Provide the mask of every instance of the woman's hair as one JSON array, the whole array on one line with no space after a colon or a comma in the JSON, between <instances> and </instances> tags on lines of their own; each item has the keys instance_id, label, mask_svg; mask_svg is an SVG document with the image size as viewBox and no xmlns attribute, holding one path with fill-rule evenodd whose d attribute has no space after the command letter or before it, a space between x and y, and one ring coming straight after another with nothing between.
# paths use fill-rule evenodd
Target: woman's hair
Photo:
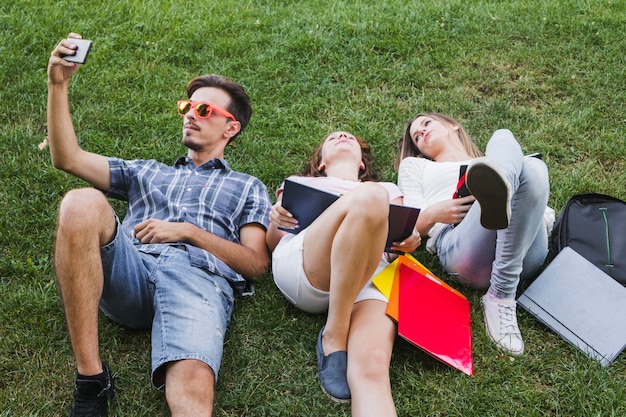
<instances>
[{"instance_id":1,"label":"woman's hair","mask_svg":"<svg viewBox=\"0 0 626 417\"><path fill-rule=\"evenodd\" d=\"M374 162L374 158L371 152L371 148L369 144L361 138L355 136L361 148L361 159L365 169L359 169L359 181L381 181L380 173L373 167ZM322 153L323 147L326 142L325 139L317 148L309 161L308 161L299 175L311 177L327 177L326 172L319 170L322 160Z\"/></svg>"},{"instance_id":2,"label":"woman's hair","mask_svg":"<svg viewBox=\"0 0 626 417\"><path fill-rule=\"evenodd\" d=\"M463 126L457 121L451 117L440 113L431 112L433 113L420 113L408 121L405 127L404 134L398 141L397 145L399 153L394 164L394 169L397 171L402 160L408 157L425 157L420 151L412 139L410 133L410 129L413 122L419 117L429 117L436 120L449 127L458 127L457 134L458 138L462 144L467 153L473 158L482 156L482 152L477 147Z\"/></svg>"},{"instance_id":3,"label":"woman's hair","mask_svg":"<svg viewBox=\"0 0 626 417\"><path fill-rule=\"evenodd\" d=\"M243 86L225 77L214 74L209 74L196 77L189 81L186 90L188 98L192 96L194 92L200 88L209 87L220 89L227 93L230 98L230 104L226 110L232 114L241 125L239 132L231 138L229 142L232 142L245 128L248 124L252 114L251 101Z\"/></svg>"}]
</instances>

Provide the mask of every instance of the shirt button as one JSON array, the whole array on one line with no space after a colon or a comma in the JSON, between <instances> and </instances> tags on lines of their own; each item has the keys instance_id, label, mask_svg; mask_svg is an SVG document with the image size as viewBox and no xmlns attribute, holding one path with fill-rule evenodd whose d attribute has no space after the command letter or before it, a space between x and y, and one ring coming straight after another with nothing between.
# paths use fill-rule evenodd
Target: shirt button
<instances>
[{"instance_id":1,"label":"shirt button","mask_svg":"<svg viewBox=\"0 0 626 417\"><path fill-rule=\"evenodd\" d=\"M192 190L191 187L187 188L188 193L189 192L193 191Z\"/></svg>"}]
</instances>

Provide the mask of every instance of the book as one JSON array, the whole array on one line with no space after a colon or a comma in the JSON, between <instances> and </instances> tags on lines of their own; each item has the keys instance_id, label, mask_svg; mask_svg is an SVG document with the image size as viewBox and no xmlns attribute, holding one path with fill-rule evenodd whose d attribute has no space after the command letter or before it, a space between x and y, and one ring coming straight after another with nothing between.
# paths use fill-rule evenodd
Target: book
<instances>
[{"instance_id":1,"label":"book","mask_svg":"<svg viewBox=\"0 0 626 417\"><path fill-rule=\"evenodd\" d=\"M394 284L399 280L399 287L395 296L399 297L398 308L398 335L440 361L471 376L473 375L472 341L470 311L470 304L466 297L450 287L436 277L425 275L405 263L399 263Z\"/></svg>"},{"instance_id":2,"label":"book","mask_svg":"<svg viewBox=\"0 0 626 417\"><path fill-rule=\"evenodd\" d=\"M517 303L541 322L560 336L603 366L608 367L626 347L626 288L575 251L569 247L564 247L536 279L518 298Z\"/></svg>"},{"instance_id":3,"label":"book","mask_svg":"<svg viewBox=\"0 0 626 417\"><path fill-rule=\"evenodd\" d=\"M471 376L473 371L470 306L469 302L464 295L436 276L422 264L409 254L400 256L375 276L372 281L375 285L388 300L386 313L398 323L398 334L410 343L442 362Z\"/></svg>"},{"instance_id":4,"label":"book","mask_svg":"<svg viewBox=\"0 0 626 417\"><path fill-rule=\"evenodd\" d=\"M399 285L399 279L395 279L398 271L398 265L402 263L417 271L419 273L438 282L443 286L453 292L455 292L462 297L464 296L444 281L440 279L409 253L407 253L398 257L375 276L373 277L372 282L377 288L388 300L387 314L396 321L398 321Z\"/></svg>"},{"instance_id":5,"label":"book","mask_svg":"<svg viewBox=\"0 0 626 417\"><path fill-rule=\"evenodd\" d=\"M341 196L338 194L323 190L288 179L285 179L283 190L282 206L291 213L298 222L300 227L296 229L280 228L287 232L296 234L310 225L317 217ZM390 204L389 215L389 228L388 235L385 247L385 252L397 252L390 249L392 243L402 240L411 235L415 226L420 210L419 208Z\"/></svg>"}]
</instances>

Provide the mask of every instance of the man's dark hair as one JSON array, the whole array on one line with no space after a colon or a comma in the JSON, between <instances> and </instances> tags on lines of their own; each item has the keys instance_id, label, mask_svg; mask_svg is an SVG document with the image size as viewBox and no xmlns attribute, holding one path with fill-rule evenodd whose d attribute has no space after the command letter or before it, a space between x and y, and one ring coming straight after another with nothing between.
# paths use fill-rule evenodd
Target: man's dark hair
<instances>
[{"instance_id":1,"label":"man's dark hair","mask_svg":"<svg viewBox=\"0 0 626 417\"><path fill-rule=\"evenodd\" d=\"M189 81L186 89L188 98L190 98L194 92L200 88L207 87L211 87L220 89L226 92L230 97L231 101L227 109L241 124L241 128L239 132L231 138L232 142L245 128L249 122L252 114L252 110L250 98L243 87L239 84L225 77L214 74L209 74L196 77Z\"/></svg>"}]
</instances>

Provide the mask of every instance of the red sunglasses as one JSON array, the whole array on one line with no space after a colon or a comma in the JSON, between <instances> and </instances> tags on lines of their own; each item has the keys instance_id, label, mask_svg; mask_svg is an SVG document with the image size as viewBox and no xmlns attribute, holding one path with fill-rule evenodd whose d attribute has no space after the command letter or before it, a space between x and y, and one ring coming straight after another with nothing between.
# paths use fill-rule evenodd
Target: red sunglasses
<instances>
[{"instance_id":1,"label":"red sunglasses","mask_svg":"<svg viewBox=\"0 0 626 417\"><path fill-rule=\"evenodd\" d=\"M214 112L232 120L236 121L235 117L227 111L221 108L211 104L204 102L195 102L188 100L179 100L177 108L179 116L184 116L190 111L194 109L197 116L204 119L209 118Z\"/></svg>"}]
</instances>

